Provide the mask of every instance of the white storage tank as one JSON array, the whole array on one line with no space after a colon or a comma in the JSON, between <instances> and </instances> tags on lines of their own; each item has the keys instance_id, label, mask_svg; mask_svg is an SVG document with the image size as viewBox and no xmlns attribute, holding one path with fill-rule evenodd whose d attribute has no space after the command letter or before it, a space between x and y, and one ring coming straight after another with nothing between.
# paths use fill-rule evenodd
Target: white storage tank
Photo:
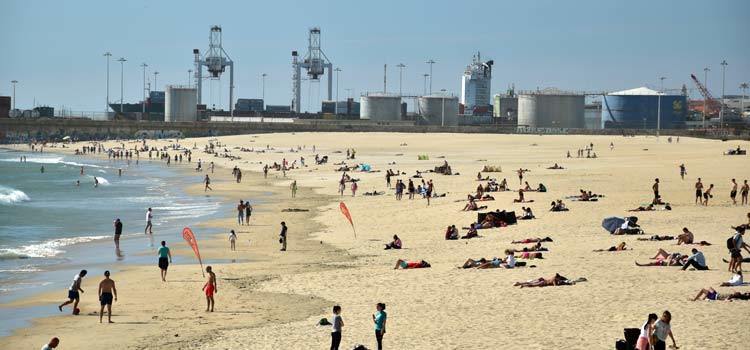
<instances>
[{"instance_id":1,"label":"white storage tank","mask_svg":"<svg viewBox=\"0 0 750 350\"><path fill-rule=\"evenodd\" d=\"M545 128L585 128L584 110L585 106L585 99L584 95L580 94L560 92L561 91L540 91L518 94L518 127Z\"/></svg>"},{"instance_id":2,"label":"white storage tank","mask_svg":"<svg viewBox=\"0 0 750 350\"><path fill-rule=\"evenodd\" d=\"M197 121L197 89L183 86L171 85L166 87L165 98L165 122L176 122Z\"/></svg>"},{"instance_id":3,"label":"white storage tank","mask_svg":"<svg viewBox=\"0 0 750 350\"><path fill-rule=\"evenodd\" d=\"M452 96L432 95L430 96L423 96L418 99L419 110L419 114L425 118L430 125L451 126L458 126L458 116L459 108L458 97Z\"/></svg>"},{"instance_id":4,"label":"white storage tank","mask_svg":"<svg viewBox=\"0 0 750 350\"><path fill-rule=\"evenodd\" d=\"M360 119L368 119L376 121L396 121L401 120L401 96L381 94L367 94L360 97Z\"/></svg>"}]
</instances>

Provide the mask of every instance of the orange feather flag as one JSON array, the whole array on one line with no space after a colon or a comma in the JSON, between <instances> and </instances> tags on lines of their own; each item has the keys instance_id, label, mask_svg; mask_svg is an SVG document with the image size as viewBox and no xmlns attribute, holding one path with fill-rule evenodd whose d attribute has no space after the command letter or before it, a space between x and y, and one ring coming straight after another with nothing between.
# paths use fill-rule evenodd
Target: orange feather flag
<instances>
[{"instance_id":1,"label":"orange feather flag","mask_svg":"<svg viewBox=\"0 0 750 350\"><path fill-rule=\"evenodd\" d=\"M198 246L197 241L194 234L190 228L186 227L185 226L182 233L183 237L188 244L190 245L196 256L199 261L201 267L201 271L204 276L202 261Z\"/></svg>"},{"instance_id":2,"label":"orange feather flag","mask_svg":"<svg viewBox=\"0 0 750 350\"><path fill-rule=\"evenodd\" d=\"M354 236L356 239L356 229L355 229L351 215L347 207L344 202L340 202L340 209L342 213L348 220L353 228Z\"/></svg>"}]
</instances>

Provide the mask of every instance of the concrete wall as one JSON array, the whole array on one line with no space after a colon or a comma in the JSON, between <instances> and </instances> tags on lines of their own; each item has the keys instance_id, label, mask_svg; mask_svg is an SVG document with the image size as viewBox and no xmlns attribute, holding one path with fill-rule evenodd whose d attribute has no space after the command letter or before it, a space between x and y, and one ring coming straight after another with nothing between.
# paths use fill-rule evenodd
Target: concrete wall
<instances>
[{"instance_id":1,"label":"concrete wall","mask_svg":"<svg viewBox=\"0 0 750 350\"><path fill-rule=\"evenodd\" d=\"M6 143L30 140L59 140L66 136L79 140L123 138L199 137L244 134L306 132L369 132L440 133L555 134L616 135L622 135L624 130L598 130L547 128L535 129L496 125L468 126L454 126L448 127L415 125L411 122L403 121L379 122L360 120L297 120L293 123L176 122L134 121L97 121L85 119L39 118L21 118L13 119L1 118L0 123L0 142ZM713 130L706 131L696 130L662 130L662 135L673 135L714 138L750 139L749 130L737 130L727 129L723 133ZM653 135L654 130L625 130L629 135L634 133Z\"/></svg>"}]
</instances>

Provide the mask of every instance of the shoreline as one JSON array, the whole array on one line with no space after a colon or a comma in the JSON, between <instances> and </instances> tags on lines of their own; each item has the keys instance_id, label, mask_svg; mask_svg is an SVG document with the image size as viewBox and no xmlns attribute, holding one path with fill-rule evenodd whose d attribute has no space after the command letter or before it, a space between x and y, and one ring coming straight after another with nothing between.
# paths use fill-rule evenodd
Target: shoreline
<instances>
[{"instance_id":1,"label":"shoreline","mask_svg":"<svg viewBox=\"0 0 750 350\"><path fill-rule=\"evenodd\" d=\"M246 277L233 277L236 273L231 270L243 270L255 264L269 265L273 255L253 252L252 257L226 258L228 250L225 233L206 234L202 239L200 231L228 232L228 228L234 226L235 217L218 214L218 217L203 222L193 227L198 237L202 256L204 261L223 259L228 262L214 265L215 271L223 269L230 270L218 275L219 283L228 284L246 294L249 288L252 297L263 299L271 297L275 300L276 307L265 308L270 314L279 313L273 310L283 310L290 305L306 311L306 315L287 319L291 321L322 313L322 305L331 305L328 301L317 300L294 294L280 295L252 290L258 284L278 277L280 272L290 273L289 267L282 267L276 272ZM254 190L241 196L233 195L231 190L215 190L209 195L221 197L220 202L230 204L241 197L252 198L255 204L251 226L243 226L238 230L238 252L244 242L242 231L265 225L265 220L256 221L260 215L265 216L283 208L295 206L286 204L282 198L287 194L282 187L274 185L275 181L266 181L260 173L246 171L243 180L243 185L257 186L271 182L271 186L259 191ZM60 315L32 319L31 324L14 330L10 335L3 337L5 344L24 344L31 334L44 333L44 329L55 329ZM63 293L59 291L48 291L20 298L3 305L0 309L55 307L51 303L57 303ZM181 280L184 275L192 275L201 268L195 259L193 253L183 242L174 242L170 245L173 255L182 257L186 262L171 265L168 279L178 272ZM191 347L199 343L204 335L195 334L188 338L180 337L160 344L157 335L144 335L150 339L135 339L126 343L119 343L125 348L142 348L138 344L150 343L158 348L178 348ZM135 263L122 266L112 273L119 286L126 280L134 280L146 275L152 275L158 280L157 272L147 272L156 269L150 264ZM228 173L232 170L217 163L212 183L215 188L233 187L234 183L230 177L221 173ZM309 213L288 213L296 217L293 224L308 227L314 227L313 216L315 209L311 208ZM80 308L86 308L89 313L84 313L91 317L90 312L97 308L96 302L91 303L91 297L84 292ZM185 186L183 191L192 196L204 195L201 183ZM89 274L83 285L88 285L87 291L96 289L94 282L100 277ZM127 316L117 314L128 305L115 303L113 321ZM61 154L70 155L71 148L63 149L69 152L60 152L60 148L46 148L44 154ZM217 312L230 302L217 292ZM302 247L322 245L309 243L312 235L308 234L299 242L307 242ZM192 171L183 165L178 171L187 176ZM309 200L310 204L318 202L323 196L318 195ZM300 186L299 193L305 193L309 190ZM301 245L290 240L290 251L293 251L292 245ZM269 193L273 193L273 198L266 200ZM65 347L74 347L69 340ZM70 339L70 336L62 335L59 337ZM261 198L262 203L258 204L256 198ZM124 288L120 287L121 300ZM5 345L0 345L0 349L6 349ZM66 312L63 317L69 317ZM295 204L299 206L299 199Z\"/></svg>"}]
</instances>

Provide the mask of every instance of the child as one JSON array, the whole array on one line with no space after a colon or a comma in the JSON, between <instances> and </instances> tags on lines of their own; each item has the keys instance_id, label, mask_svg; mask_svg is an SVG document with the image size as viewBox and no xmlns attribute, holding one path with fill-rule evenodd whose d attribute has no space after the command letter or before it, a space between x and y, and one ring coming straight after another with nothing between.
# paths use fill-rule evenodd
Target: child
<instances>
[{"instance_id":1,"label":"child","mask_svg":"<svg viewBox=\"0 0 750 350\"><path fill-rule=\"evenodd\" d=\"M237 238L237 236L234 230L231 230L229 236L230 247L231 251L235 251L236 250L235 246Z\"/></svg>"}]
</instances>

